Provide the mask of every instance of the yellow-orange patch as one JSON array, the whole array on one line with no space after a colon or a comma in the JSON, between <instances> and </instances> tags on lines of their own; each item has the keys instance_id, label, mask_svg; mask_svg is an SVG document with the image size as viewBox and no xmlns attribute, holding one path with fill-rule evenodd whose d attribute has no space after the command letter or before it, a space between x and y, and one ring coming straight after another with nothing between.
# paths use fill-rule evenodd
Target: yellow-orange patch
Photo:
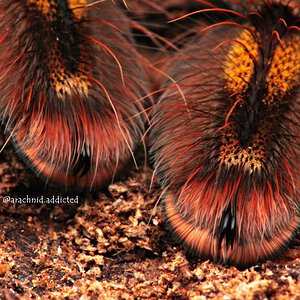
<instances>
[{"instance_id":1,"label":"yellow-orange patch","mask_svg":"<svg viewBox=\"0 0 300 300\"><path fill-rule=\"evenodd\" d=\"M52 22L56 19L57 11L57 5L54 0L27 0L27 3L31 9L40 12L46 18L48 22ZM86 15L87 11L85 5L86 7L87 1L85 0L68 0L67 3L68 3L68 7L72 12L73 17L78 21L82 20Z\"/></svg>"},{"instance_id":2,"label":"yellow-orange patch","mask_svg":"<svg viewBox=\"0 0 300 300\"><path fill-rule=\"evenodd\" d=\"M269 68L266 76L264 80L266 81L267 92L263 99L256 99L267 105L271 105L277 101L281 101L285 95L299 84L300 66L300 37L294 35L280 41L274 50L274 54L268 63L263 67ZM248 84L254 75L254 63L249 54L250 53L258 63L261 63L258 44L254 39L248 30L244 30L237 40L241 43L235 42L228 52L224 68L225 88L231 94L236 93L237 97L244 98L248 88ZM239 166L250 172L259 171L265 161L266 154L265 149L266 136L263 134L264 130L260 129L252 139L252 143L246 148L241 147L239 140L236 134L236 129L231 126L224 131L222 138L222 145L220 149L220 162L226 165L228 168L232 166ZM234 109L239 110L241 104ZM241 99L246 102L248 99Z\"/></svg>"},{"instance_id":3,"label":"yellow-orange patch","mask_svg":"<svg viewBox=\"0 0 300 300\"><path fill-rule=\"evenodd\" d=\"M300 66L300 40L299 36L292 36L294 37L282 41L282 44L279 44L275 52L267 78L268 93L267 97L262 101L269 105L273 103L276 99L281 100L284 95L289 91L294 88L299 84Z\"/></svg>"},{"instance_id":4,"label":"yellow-orange patch","mask_svg":"<svg viewBox=\"0 0 300 300\"><path fill-rule=\"evenodd\" d=\"M50 22L52 22L55 18L57 13L56 10L57 5L56 4L54 0L27 0L27 3L31 9L33 9L39 12L43 15L44 15L46 19Z\"/></svg>"},{"instance_id":5,"label":"yellow-orange patch","mask_svg":"<svg viewBox=\"0 0 300 300\"><path fill-rule=\"evenodd\" d=\"M238 142L237 144L237 136L233 133L235 129L231 128L224 134L222 141L224 145L221 147L220 156L221 163L223 163L229 168L232 166L237 166L245 169L250 173L261 170L262 165L265 161L265 152L264 143L266 139L266 136L259 133L254 136L253 141L246 149L242 148Z\"/></svg>"},{"instance_id":6,"label":"yellow-orange patch","mask_svg":"<svg viewBox=\"0 0 300 300\"><path fill-rule=\"evenodd\" d=\"M245 45L250 53L256 57L257 57L258 53L258 46L251 34L248 30L244 30L238 40L242 43L234 43L232 47L227 56L228 58L225 63L224 71L226 82L226 87L229 91L234 92L244 92L247 88L247 82L249 82L252 75L254 71L254 64L251 58L247 52L243 45Z\"/></svg>"},{"instance_id":7,"label":"yellow-orange patch","mask_svg":"<svg viewBox=\"0 0 300 300\"><path fill-rule=\"evenodd\" d=\"M66 68L64 62L61 60L59 51L55 49L51 49L48 53L48 59L49 65L48 63L50 82L52 87L55 91L58 96L71 95L75 92L79 93L79 94L87 96L88 94L89 88L91 84L87 76L79 72L73 73L69 72Z\"/></svg>"},{"instance_id":8,"label":"yellow-orange patch","mask_svg":"<svg viewBox=\"0 0 300 300\"><path fill-rule=\"evenodd\" d=\"M300 67L300 37L296 35L288 39L284 39L277 45L273 56L269 63L270 67L266 78L267 88L267 94L264 99L259 99L268 105L272 104L276 99L280 101L285 94L292 89L299 83ZM262 60L259 56L259 48L258 44L248 30L244 30L238 39L241 44L235 42L228 53L224 69L224 74L226 81L225 88L232 93L237 93L241 94L246 91L251 78L254 74L254 63L250 57L249 53L254 57L256 61L260 62ZM265 68L269 67L266 64ZM246 51L245 46L249 52Z\"/></svg>"},{"instance_id":9,"label":"yellow-orange patch","mask_svg":"<svg viewBox=\"0 0 300 300\"><path fill-rule=\"evenodd\" d=\"M85 0L70 0L68 1L69 7L72 11L73 15L76 20L80 20L86 17L86 12L87 14L86 7L87 1Z\"/></svg>"}]
</instances>

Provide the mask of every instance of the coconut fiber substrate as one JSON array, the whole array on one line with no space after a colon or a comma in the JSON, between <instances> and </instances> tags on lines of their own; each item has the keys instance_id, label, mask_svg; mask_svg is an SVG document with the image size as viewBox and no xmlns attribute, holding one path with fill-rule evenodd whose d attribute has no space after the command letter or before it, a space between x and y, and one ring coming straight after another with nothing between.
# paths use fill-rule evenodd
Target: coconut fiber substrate
<instances>
[{"instance_id":1,"label":"coconut fiber substrate","mask_svg":"<svg viewBox=\"0 0 300 300\"><path fill-rule=\"evenodd\" d=\"M75 193L65 193L44 183L18 158L9 141L0 155L0 299L8 299L189 299L300 299L300 233L298 233L287 251L274 260L253 266L247 269L240 269L194 258L174 238L164 222L162 205L158 202L161 191L149 163L143 163L148 160L141 154L138 160L139 170L133 165L128 167L128 172L106 188L94 193L87 194ZM189 12L189 5L195 1L175 1L165 1L165 8L176 17ZM42 197L52 199L49 204L20 204L16 199L25 197L38 199ZM143 5L136 8L137 19L147 19L147 11L149 7ZM75 204L56 204L54 202L69 197ZM0 150L8 138L2 134L0 138ZM167 19L157 14L153 15L159 22ZM165 36L171 35L164 26ZM133 6L135 1L126 1Z\"/></svg>"}]
</instances>

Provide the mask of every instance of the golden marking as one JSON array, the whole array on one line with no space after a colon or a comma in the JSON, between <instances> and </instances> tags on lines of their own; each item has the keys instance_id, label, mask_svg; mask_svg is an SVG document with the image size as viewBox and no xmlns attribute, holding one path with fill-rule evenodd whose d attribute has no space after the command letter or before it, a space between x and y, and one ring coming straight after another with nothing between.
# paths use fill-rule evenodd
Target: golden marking
<instances>
[{"instance_id":1,"label":"golden marking","mask_svg":"<svg viewBox=\"0 0 300 300\"><path fill-rule=\"evenodd\" d=\"M268 91L266 97L262 101L268 105L274 103L275 99L281 100L284 95L298 84L300 73L300 68L299 64L300 60L300 36L295 36L286 40L282 39L282 44L279 43L275 50L275 51L266 80ZM225 87L231 92L240 92L240 95L248 89L247 81L249 83L254 72L254 63L249 55L241 44L235 43L228 53L228 58L225 63L224 71L224 75L226 79L226 83ZM248 30L244 30L240 36L239 41L246 46L250 53L259 61L259 49L258 44L254 39Z\"/></svg>"},{"instance_id":2,"label":"golden marking","mask_svg":"<svg viewBox=\"0 0 300 300\"><path fill-rule=\"evenodd\" d=\"M266 77L267 93L263 99L257 99L267 105L271 105L276 101L281 101L285 95L299 84L300 68L300 36L293 36L280 42L274 50L274 54L270 61L270 67ZM254 64L251 58L242 45L243 44L255 58L258 62L260 61L258 44L254 39L248 30L244 30L238 39L241 43L234 43L228 53L228 58L225 63L224 74L226 81L225 88L231 93L238 93L241 98L248 88L248 82L250 82L254 74ZM235 128L229 127L224 133L222 137L222 145L220 149L220 162L225 164L228 168L232 166L238 166L243 168L251 173L260 170L265 160L266 155L265 150L266 136L261 133L265 131L261 128L257 134L253 138L253 142L248 148L243 149L240 145Z\"/></svg>"},{"instance_id":3,"label":"golden marking","mask_svg":"<svg viewBox=\"0 0 300 300\"><path fill-rule=\"evenodd\" d=\"M227 81L225 87L229 90L234 92L238 91L245 92L248 87L247 82L249 82L251 78L254 71L254 64L251 58L242 45L238 43L234 43L231 49L228 53L228 58L225 64L224 73ZM251 54L255 57L257 57L259 48L256 42L248 30L244 30L241 35L239 41L245 45Z\"/></svg>"},{"instance_id":4,"label":"golden marking","mask_svg":"<svg viewBox=\"0 0 300 300\"><path fill-rule=\"evenodd\" d=\"M86 7L85 6L87 5L87 1L85 0L70 0L68 1L69 7L72 11L72 13L75 19L79 21L86 17L87 11Z\"/></svg>"},{"instance_id":5,"label":"golden marking","mask_svg":"<svg viewBox=\"0 0 300 300\"><path fill-rule=\"evenodd\" d=\"M56 91L57 95L62 96L67 94L70 95L74 94L74 92L78 92L82 95L87 96L91 85L90 81L87 76L79 72L73 74L67 70L63 62L60 57L61 56L59 51L55 49L51 49L48 53L48 57L47 61L49 62L49 72L50 82L55 91ZM84 69L84 66L79 65L78 69Z\"/></svg>"},{"instance_id":6,"label":"golden marking","mask_svg":"<svg viewBox=\"0 0 300 300\"><path fill-rule=\"evenodd\" d=\"M56 18L57 14L57 5L54 0L27 0L27 3L31 10L34 10L40 12L45 17L48 22L54 22ZM87 10L85 6L87 5L87 1L85 0L69 0L67 1L69 9L72 11L73 18L79 21L86 17L87 13Z\"/></svg>"},{"instance_id":7,"label":"golden marking","mask_svg":"<svg viewBox=\"0 0 300 300\"><path fill-rule=\"evenodd\" d=\"M46 18L48 22L53 22L56 18L57 12L56 10L57 6L54 0L27 0L27 4L28 4L30 9L33 10L39 11Z\"/></svg>"},{"instance_id":8,"label":"golden marking","mask_svg":"<svg viewBox=\"0 0 300 300\"><path fill-rule=\"evenodd\" d=\"M50 84L56 92L58 96L71 95L75 92L77 92L83 95L87 96L91 85L90 81L87 76L80 72L79 71L73 74L66 69L65 63L62 58L62 54L59 49L56 41L50 51L49 49L47 56ZM27 0L27 5L31 11L41 13L47 22L52 23L56 21L57 15L57 10L58 6L54 0ZM79 21L86 16L86 0L68 0L67 2L70 10L72 11L73 18ZM78 69L81 70L85 70L83 64L79 64Z\"/></svg>"},{"instance_id":9,"label":"golden marking","mask_svg":"<svg viewBox=\"0 0 300 300\"><path fill-rule=\"evenodd\" d=\"M281 100L285 94L294 88L299 84L300 68L300 36L295 36L287 40L282 40L282 44L283 45L279 44L275 52L269 72L266 80L268 88L268 93L267 98L263 100L265 104L269 105L274 103L275 99Z\"/></svg>"},{"instance_id":10,"label":"golden marking","mask_svg":"<svg viewBox=\"0 0 300 300\"><path fill-rule=\"evenodd\" d=\"M229 129L224 135L223 139L223 145L221 148L220 154L221 162L225 164L228 168L231 166L238 166L243 168L251 173L255 171L260 171L263 163L265 162L265 155L266 155L263 144L264 145L266 140L266 136L261 134L255 134L253 141L246 149L242 148L239 143L232 144L238 141L237 137L233 134L234 130L232 127L230 131Z\"/></svg>"}]
</instances>

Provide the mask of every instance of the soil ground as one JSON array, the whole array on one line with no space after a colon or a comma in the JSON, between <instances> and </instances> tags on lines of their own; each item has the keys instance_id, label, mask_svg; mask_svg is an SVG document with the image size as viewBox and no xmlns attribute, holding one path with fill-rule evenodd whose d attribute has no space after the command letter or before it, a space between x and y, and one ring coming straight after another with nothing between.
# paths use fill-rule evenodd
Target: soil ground
<instances>
[{"instance_id":1,"label":"soil ground","mask_svg":"<svg viewBox=\"0 0 300 300\"><path fill-rule=\"evenodd\" d=\"M161 205L156 206L161 191L155 179L150 190L152 171L148 165L143 167L144 158L140 158L140 169L131 168L128 174L102 191L88 195L63 193L40 182L34 175L17 157L12 146L8 143L0 155L0 201L25 197L43 197L61 196L78 197L78 204L70 205L24 205L11 203L2 203L0 207L0 299L27 299L31 298L54 299L224 299L300 299L300 232L296 237L288 251L275 260L243 270L193 258L187 254L184 248L173 239L171 234L164 225ZM187 1L179 1L174 7L174 1L165 1L166 8L176 15L188 11ZM6 139L2 135L0 141L0 150ZM146 17L142 6L139 17Z\"/></svg>"}]
</instances>

